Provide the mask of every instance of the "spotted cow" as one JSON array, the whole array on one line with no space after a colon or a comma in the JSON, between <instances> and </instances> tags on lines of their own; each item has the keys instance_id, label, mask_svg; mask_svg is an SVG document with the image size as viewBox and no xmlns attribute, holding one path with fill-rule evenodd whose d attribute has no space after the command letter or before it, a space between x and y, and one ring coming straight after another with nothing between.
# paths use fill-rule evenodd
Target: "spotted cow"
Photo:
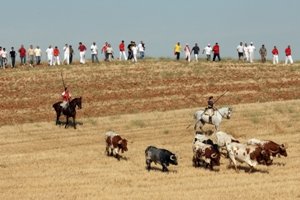
<instances>
[{"instance_id":1,"label":"spotted cow","mask_svg":"<svg viewBox=\"0 0 300 200\"><path fill-rule=\"evenodd\" d=\"M249 172L251 172L256 165L259 164L264 164L268 165L272 164L272 162L271 155L269 150L264 150L261 146L255 145L249 145L238 143L232 142L234 143L227 144L226 146L231 163L233 163L236 170L237 171L238 171L237 166L237 162L235 161L238 161L242 163L244 162L248 164L250 168Z\"/></svg>"},{"instance_id":2,"label":"spotted cow","mask_svg":"<svg viewBox=\"0 0 300 200\"><path fill-rule=\"evenodd\" d=\"M106 132L105 136L106 148L106 152L108 156L115 156L119 161L120 159L120 152L123 153L128 150L127 145L127 140L123 138L118 134L112 131L108 131L110 132Z\"/></svg>"}]
</instances>

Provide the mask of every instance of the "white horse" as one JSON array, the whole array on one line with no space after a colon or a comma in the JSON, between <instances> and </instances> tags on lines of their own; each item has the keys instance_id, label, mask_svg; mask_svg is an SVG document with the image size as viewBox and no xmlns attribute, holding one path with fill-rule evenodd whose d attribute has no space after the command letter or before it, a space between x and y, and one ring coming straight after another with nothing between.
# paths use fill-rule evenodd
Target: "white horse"
<instances>
[{"instance_id":1,"label":"white horse","mask_svg":"<svg viewBox=\"0 0 300 200\"><path fill-rule=\"evenodd\" d=\"M202 131L203 130L202 128L205 124L206 123L214 125L217 132L219 129L219 127L222 120L222 118L230 119L232 110L230 107L222 107L222 108L215 110L210 120L210 116L204 113L204 110L200 110L195 112L194 117L196 121L194 128L195 130L199 127Z\"/></svg>"}]
</instances>

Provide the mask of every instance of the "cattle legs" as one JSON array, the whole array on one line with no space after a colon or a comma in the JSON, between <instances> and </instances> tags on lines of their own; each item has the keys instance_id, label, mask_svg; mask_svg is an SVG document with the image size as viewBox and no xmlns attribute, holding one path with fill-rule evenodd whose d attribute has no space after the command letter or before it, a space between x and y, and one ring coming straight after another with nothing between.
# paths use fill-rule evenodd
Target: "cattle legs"
<instances>
[{"instance_id":1,"label":"cattle legs","mask_svg":"<svg viewBox=\"0 0 300 200\"><path fill-rule=\"evenodd\" d=\"M147 170L150 171L151 167L151 160L147 159L146 162Z\"/></svg>"},{"instance_id":2,"label":"cattle legs","mask_svg":"<svg viewBox=\"0 0 300 200\"><path fill-rule=\"evenodd\" d=\"M167 166L166 163L162 163L162 168L163 166L162 171L164 172L168 172Z\"/></svg>"}]
</instances>

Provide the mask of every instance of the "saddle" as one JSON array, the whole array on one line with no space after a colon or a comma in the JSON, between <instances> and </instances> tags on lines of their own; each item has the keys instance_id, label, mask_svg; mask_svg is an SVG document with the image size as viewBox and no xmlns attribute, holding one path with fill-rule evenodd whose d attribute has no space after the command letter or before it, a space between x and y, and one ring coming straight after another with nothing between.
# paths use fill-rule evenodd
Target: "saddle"
<instances>
[{"instance_id":1,"label":"saddle","mask_svg":"<svg viewBox=\"0 0 300 200\"><path fill-rule=\"evenodd\" d=\"M205 115L208 115L209 119L209 123L212 124L212 116L214 115L214 111L216 111L212 108L206 108L204 112Z\"/></svg>"},{"instance_id":2,"label":"saddle","mask_svg":"<svg viewBox=\"0 0 300 200\"><path fill-rule=\"evenodd\" d=\"M62 107L62 111L64 112L69 111L70 113L70 106L68 105L64 106L66 107Z\"/></svg>"},{"instance_id":3,"label":"saddle","mask_svg":"<svg viewBox=\"0 0 300 200\"><path fill-rule=\"evenodd\" d=\"M214 115L214 111L216 111L212 108L206 108L204 112L205 115L209 115L210 117Z\"/></svg>"}]
</instances>

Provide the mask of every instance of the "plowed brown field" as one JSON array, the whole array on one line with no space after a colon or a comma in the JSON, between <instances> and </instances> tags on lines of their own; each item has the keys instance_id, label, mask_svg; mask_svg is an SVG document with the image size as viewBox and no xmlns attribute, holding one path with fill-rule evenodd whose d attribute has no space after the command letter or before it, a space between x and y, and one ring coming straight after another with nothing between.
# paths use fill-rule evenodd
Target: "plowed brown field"
<instances>
[{"instance_id":1,"label":"plowed brown field","mask_svg":"<svg viewBox=\"0 0 300 200\"><path fill-rule=\"evenodd\" d=\"M300 65L272 65L248 64L226 61L219 63L209 63L203 62L195 63L175 62L167 60L149 60L135 64L118 62L95 65L83 65L69 66L9 69L0 71L1 110L0 117L0 199L157 199L295 199L300 198L299 186L300 182L300 122ZM232 134L243 142L254 137L288 144L288 157L275 158L274 164L268 167L259 165L254 173L247 173L248 168L246 164L240 164L240 173L236 173L233 168L227 168L229 161L222 156L220 170L214 171L193 167L191 160L192 154L191 145L194 130L185 128L193 121L192 115L198 109L205 106L207 97L211 95L218 96L228 91L218 102L218 106L229 105L233 107L232 119L222 121L221 130ZM78 111L78 129L55 126L55 114L51 105L59 99L62 91L61 72L67 85L71 88L73 96L83 96L83 109ZM169 166L170 173L162 173L158 164L152 172L145 171L144 150L149 144L169 149L179 156L179 166ZM108 130L115 130L128 139L129 151L124 154L126 159L119 161L105 155L104 134ZM205 129L213 129L208 124Z\"/></svg>"}]
</instances>

